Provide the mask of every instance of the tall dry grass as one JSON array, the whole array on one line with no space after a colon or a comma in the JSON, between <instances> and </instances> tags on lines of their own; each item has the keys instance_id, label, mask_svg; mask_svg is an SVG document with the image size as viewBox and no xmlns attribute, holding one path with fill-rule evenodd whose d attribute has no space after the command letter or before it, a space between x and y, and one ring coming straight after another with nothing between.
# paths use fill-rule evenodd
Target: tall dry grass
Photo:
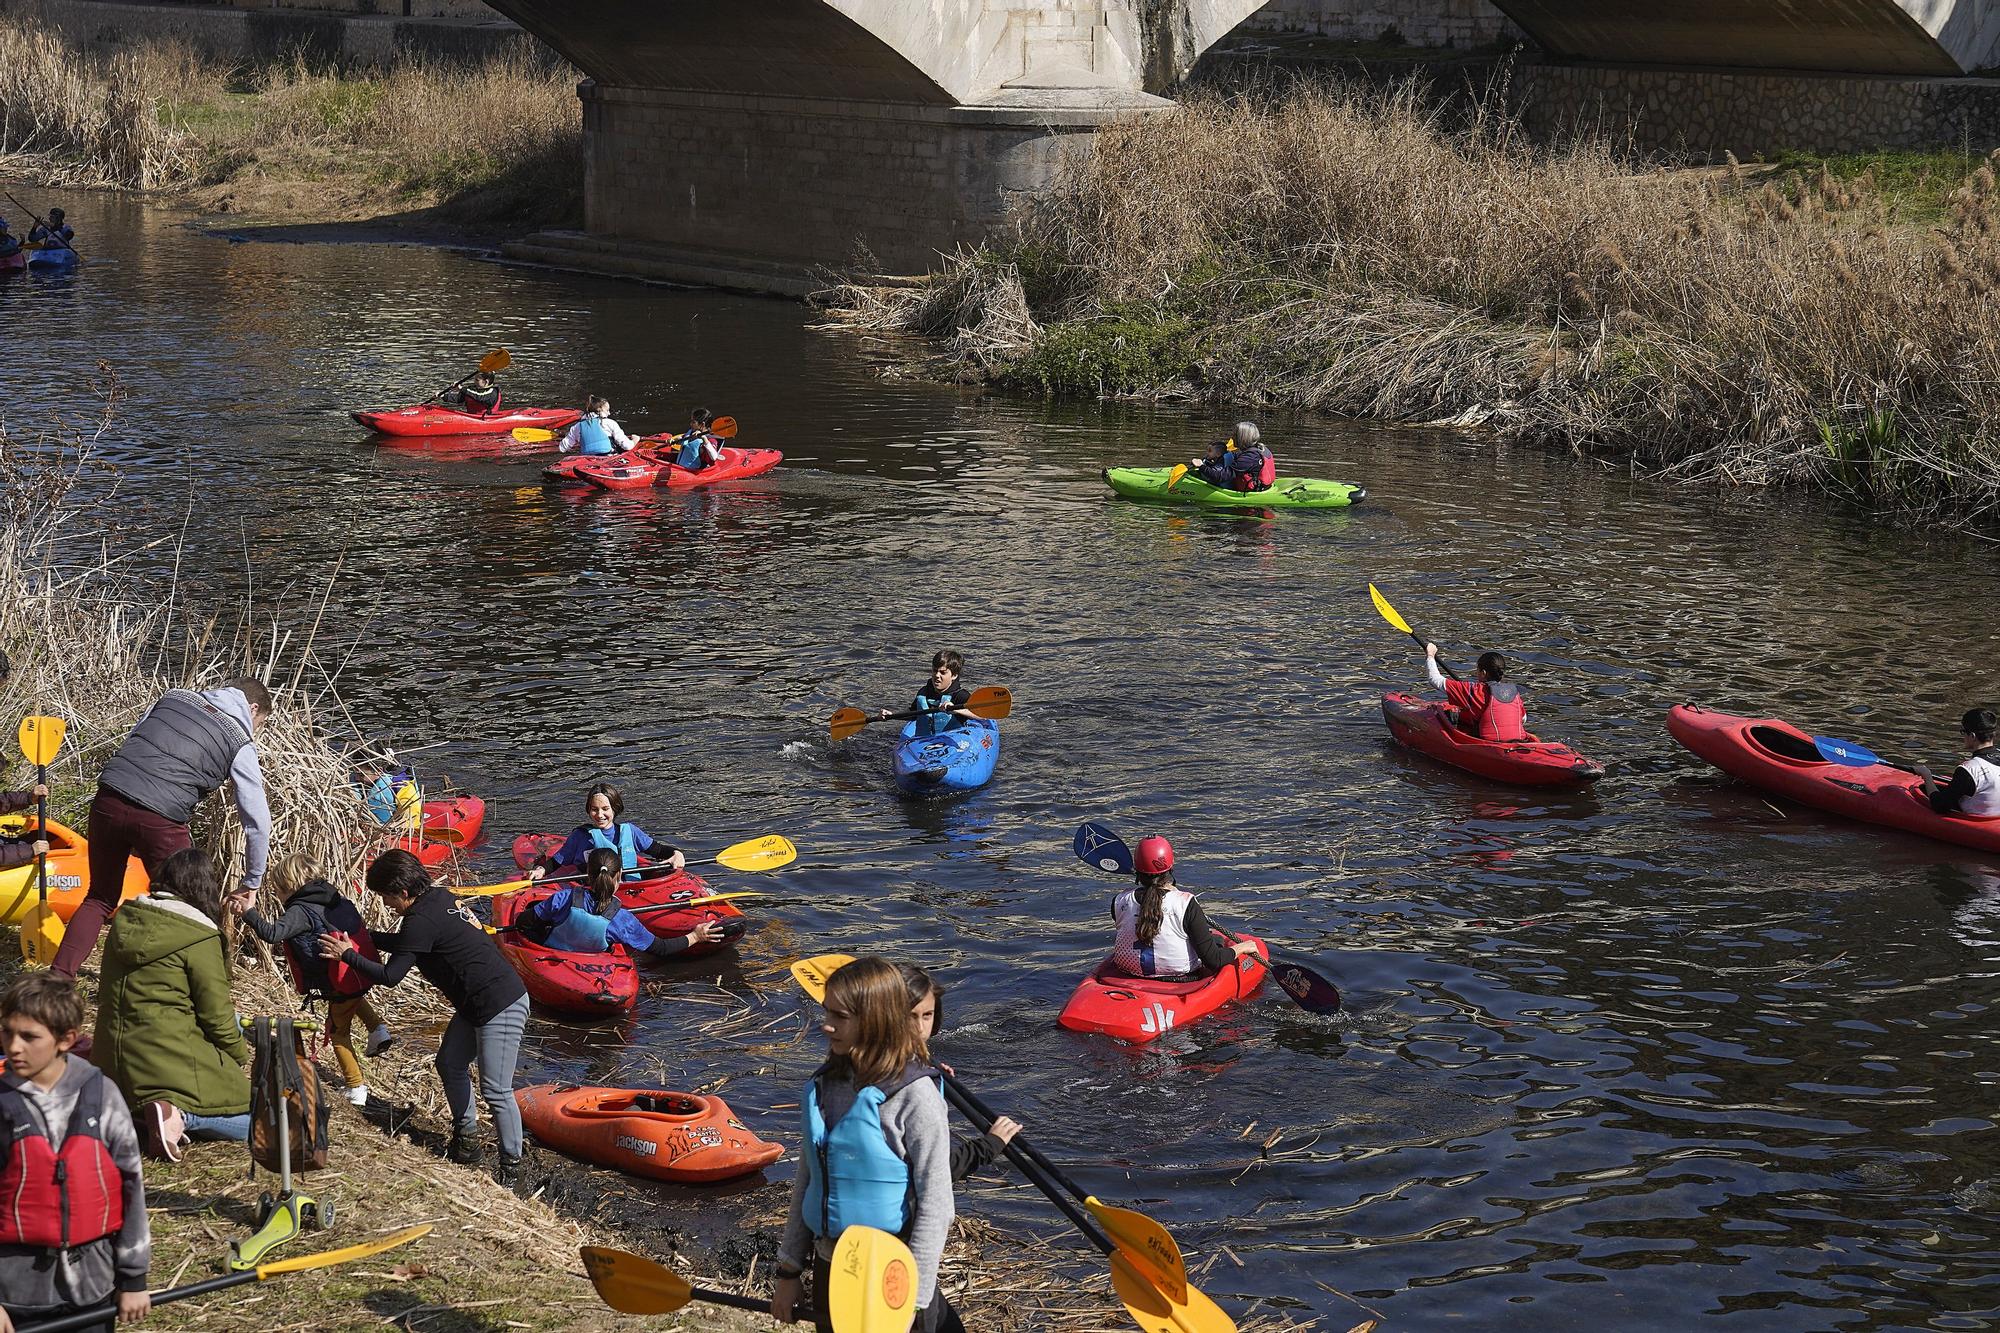
<instances>
[{"instance_id":1,"label":"tall dry grass","mask_svg":"<svg viewBox=\"0 0 2000 1333\"><path fill-rule=\"evenodd\" d=\"M384 71L342 71L314 66L297 54L254 69L217 61L174 39L144 40L108 53L80 49L46 26L22 18L0 17L0 163L58 184L93 184L153 189L225 184L237 176L343 182L352 193L373 191L387 204L421 207L448 203L458 217L553 219L581 212L582 130L575 71L540 58L527 40L477 63L434 62L410 56Z\"/></svg>"},{"instance_id":2,"label":"tall dry grass","mask_svg":"<svg viewBox=\"0 0 2000 1333\"><path fill-rule=\"evenodd\" d=\"M1446 125L1416 91L1302 87L1276 105L1198 98L1173 114L1132 120L1098 134L1094 154L1071 165L1007 240L959 256L915 290L850 290L830 296L838 320L943 336L949 369L1067 392L1155 395L1300 406L1401 420L1479 422L1568 445L1620 451L1689 479L1822 485L1907 511L1978 521L2000 500L2000 306L2000 204L1990 163L1964 181L1940 226L1922 231L1898 223L1894 199L1870 178L1759 178L1742 169L1682 173L1638 167L1600 138L1537 146L1497 115Z\"/></svg>"}]
</instances>

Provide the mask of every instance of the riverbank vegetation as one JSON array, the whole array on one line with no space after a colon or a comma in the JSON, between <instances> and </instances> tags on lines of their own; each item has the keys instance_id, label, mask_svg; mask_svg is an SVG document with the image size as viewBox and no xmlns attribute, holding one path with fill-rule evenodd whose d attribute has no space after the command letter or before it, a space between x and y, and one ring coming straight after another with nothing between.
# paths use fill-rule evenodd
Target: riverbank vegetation
<instances>
[{"instance_id":1,"label":"riverbank vegetation","mask_svg":"<svg viewBox=\"0 0 2000 1333\"><path fill-rule=\"evenodd\" d=\"M111 51L82 48L45 25L0 17L0 171L56 185L95 185L173 192L202 206L283 220L337 221L425 213L428 220L464 226L572 224L581 219L581 113L574 71L540 56L527 41L478 62L437 62L405 57L389 69L344 71L311 64L297 53L263 64L219 62L178 39L148 39Z\"/></svg>"},{"instance_id":2,"label":"riverbank vegetation","mask_svg":"<svg viewBox=\"0 0 2000 1333\"><path fill-rule=\"evenodd\" d=\"M1944 155L1677 171L1637 166L1605 139L1538 145L1491 111L1448 122L1414 89L1306 85L1276 101L1196 97L1174 113L1131 120L1100 133L1093 156L1073 162L1007 238L956 255L915 287L841 286L823 296L835 324L931 337L929 372L1065 394L1194 399L1232 410L1257 404L1496 429L1623 460L1688 481L1820 487L1907 515L1978 524L2000 499L2000 307L2000 211L1993 163Z\"/></svg>"}]
</instances>

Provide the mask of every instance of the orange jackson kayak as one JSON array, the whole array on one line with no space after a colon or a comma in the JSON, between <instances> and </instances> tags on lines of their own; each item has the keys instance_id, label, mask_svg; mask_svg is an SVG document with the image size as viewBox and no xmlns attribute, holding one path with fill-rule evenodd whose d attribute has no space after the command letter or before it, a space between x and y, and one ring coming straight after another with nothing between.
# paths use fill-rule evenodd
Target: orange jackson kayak
<instances>
[{"instance_id":1,"label":"orange jackson kayak","mask_svg":"<svg viewBox=\"0 0 2000 1333\"><path fill-rule=\"evenodd\" d=\"M47 859L47 883L50 905L60 919L67 921L84 898L89 886L87 839L52 819L47 827L51 849ZM36 865L32 863L0 872L0 925L19 926L39 899ZM120 899L121 903L145 892L150 881L138 859L128 859ZM11 815L0 820L0 833L32 839L33 820Z\"/></svg>"},{"instance_id":2,"label":"orange jackson kayak","mask_svg":"<svg viewBox=\"0 0 2000 1333\"><path fill-rule=\"evenodd\" d=\"M720 1097L674 1091L544 1084L515 1091L525 1127L541 1142L579 1158L636 1175L678 1182L714 1182L751 1174L781 1158L784 1146L763 1140L747 1129Z\"/></svg>"}]
</instances>

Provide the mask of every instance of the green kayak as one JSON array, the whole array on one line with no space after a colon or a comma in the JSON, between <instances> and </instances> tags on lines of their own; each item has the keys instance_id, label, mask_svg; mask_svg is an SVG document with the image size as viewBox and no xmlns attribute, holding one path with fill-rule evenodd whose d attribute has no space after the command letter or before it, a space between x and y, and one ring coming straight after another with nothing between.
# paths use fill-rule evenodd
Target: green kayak
<instances>
[{"instance_id":1,"label":"green kayak","mask_svg":"<svg viewBox=\"0 0 2000 1333\"><path fill-rule=\"evenodd\" d=\"M1187 474L1169 491L1168 482L1171 468L1111 468L1103 471L1104 480L1119 494L1130 498L1207 507L1256 509L1279 508L1340 508L1361 502L1366 496L1365 488L1345 483L1284 476L1277 477L1273 486L1266 491L1246 492L1218 488Z\"/></svg>"}]
</instances>

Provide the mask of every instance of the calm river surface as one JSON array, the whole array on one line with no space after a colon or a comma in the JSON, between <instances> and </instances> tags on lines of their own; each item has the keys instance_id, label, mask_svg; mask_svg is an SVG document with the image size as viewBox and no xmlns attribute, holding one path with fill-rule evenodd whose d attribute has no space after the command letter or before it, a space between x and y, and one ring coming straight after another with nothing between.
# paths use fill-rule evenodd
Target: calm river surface
<instances>
[{"instance_id":1,"label":"calm river surface","mask_svg":"<svg viewBox=\"0 0 2000 1333\"><path fill-rule=\"evenodd\" d=\"M632 1030L563 1031L538 1019L529 1076L716 1083L757 1130L796 1143L791 1104L822 1047L778 965L804 953L892 951L940 970L952 987L939 1055L1103 1196L1142 1201L1208 1269L1202 1287L1240 1316L1255 1298L1344 1330L1373 1306L1393 1328L2000 1328L1999 867L1969 853L1772 806L1677 749L1661 722L1684 699L1778 714L1903 759L1949 757L1959 709L1995 699L1992 548L1909 537L1806 500L1714 497L1471 436L1306 420L1267 423L1287 470L1365 483L1372 499L1351 513L1227 519L1116 501L1097 480L1104 465L1167 463L1228 424L1218 416L1046 402L876 379L856 341L811 330L799 305L521 270L415 247L233 243L121 199L68 200L84 251L116 263L0 284L0 405L15 432L91 416L90 363L109 361L129 393L110 436L130 540L186 532L182 574L214 601L242 596L247 549L258 601L304 625L338 563L320 644L355 720L491 802L477 871L501 871L513 834L574 824L586 782L610 774L645 827L701 848L783 831L804 854L780 877L713 876L715 884L772 893L736 962L657 972ZM1111 890L1069 854L1081 819L1170 836L1212 915L1321 960L1349 996L1339 1019L1311 1019L1276 993L1139 1050L1059 1030L1054 1015L1107 943ZM545 449L377 447L345 417L351 407L411 401L504 344L511 401L573 403L598 390L634 432L678 427L697 403L740 419L743 443L785 451L778 473L716 493L571 496L538 484ZM1459 657L1495 645L1523 657L1534 725L1613 766L1595 792L1548 796L1487 786L1388 745L1376 696L1422 683L1419 656L1370 611L1367 579ZM912 805L891 792L886 728L830 747L821 723L839 704L901 704L941 644L964 649L971 683L1006 683L1018 700L993 785L958 805ZM1052 1236L1055 1216L1029 1189L983 1187L965 1207Z\"/></svg>"}]
</instances>

